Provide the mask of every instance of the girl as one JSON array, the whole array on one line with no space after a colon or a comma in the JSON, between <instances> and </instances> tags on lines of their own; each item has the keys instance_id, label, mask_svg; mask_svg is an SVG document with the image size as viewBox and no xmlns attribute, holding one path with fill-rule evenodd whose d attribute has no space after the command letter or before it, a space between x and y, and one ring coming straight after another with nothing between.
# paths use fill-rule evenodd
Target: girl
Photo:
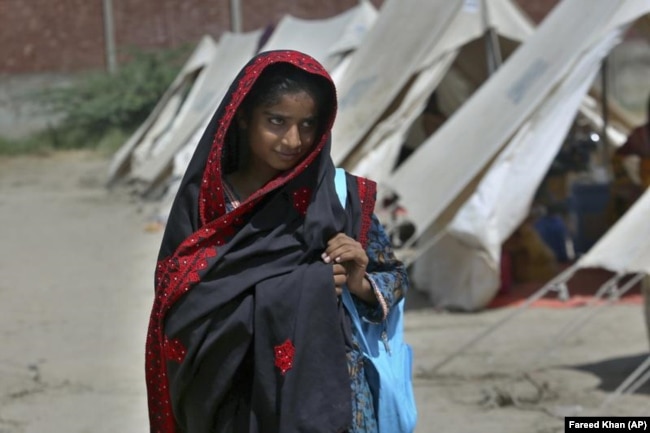
<instances>
[{"instance_id":1,"label":"girl","mask_svg":"<svg viewBox=\"0 0 650 433\"><path fill-rule=\"evenodd\" d=\"M155 295L147 340L146 369L151 431L164 433L253 432L375 432L377 428L372 399L354 334L339 298L343 284L348 286L363 317L372 321L383 321L391 307L403 297L408 285L404 268L395 258L383 230L373 214L375 186L371 181L347 175L348 198L345 208L340 204L334 185L335 170L330 157L330 132L336 112L336 92L330 77L317 61L296 51L263 52L248 63L234 81L200 141L173 204L159 254L155 280Z\"/></svg>"}]
</instances>

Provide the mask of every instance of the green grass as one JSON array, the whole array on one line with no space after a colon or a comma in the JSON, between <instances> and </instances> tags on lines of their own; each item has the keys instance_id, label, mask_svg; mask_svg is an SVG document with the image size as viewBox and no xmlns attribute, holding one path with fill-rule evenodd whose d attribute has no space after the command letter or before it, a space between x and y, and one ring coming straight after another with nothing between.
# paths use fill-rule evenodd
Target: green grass
<instances>
[{"instance_id":1,"label":"green grass","mask_svg":"<svg viewBox=\"0 0 650 433\"><path fill-rule=\"evenodd\" d=\"M0 155L6 156L10 156L28 154L44 154L51 153L54 149L52 145L52 141L48 138L46 134L41 132L28 137L18 139L8 138L0 136Z\"/></svg>"},{"instance_id":2,"label":"green grass","mask_svg":"<svg viewBox=\"0 0 650 433\"><path fill-rule=\"evenodd\" d=\"M130 132L115 128L107 130L102 136L95 139L85 139L85 145L80 146L78 143L84 139L85 132L62 128L38 132L23 138L9 138L0 136L0 155L5 156L28 155L43 155L50 154L58 150L66 150L83 148L95 150L104 155L111 155L128 139Z\"/></svg>"},{"instance_id":3,"label":"green grass","mask_svg":"<svg viewBox=\"0 0 650 433\"><path fill-rule=\"evenodd\" d=\"M110 154L117 150L128 137L147 117L176 75L189 51L187 46L174 49L148 52L140 50L132 50L129 62L122 65L116 73L92 72L80 77L73 85L36 92L29 96L44 113L56 115L60 120L58 124L24 138L16 139L0 136L0 155L39 154L60 150L77 149L97 150L101 153Z\"/></svg>"}]
</instances>

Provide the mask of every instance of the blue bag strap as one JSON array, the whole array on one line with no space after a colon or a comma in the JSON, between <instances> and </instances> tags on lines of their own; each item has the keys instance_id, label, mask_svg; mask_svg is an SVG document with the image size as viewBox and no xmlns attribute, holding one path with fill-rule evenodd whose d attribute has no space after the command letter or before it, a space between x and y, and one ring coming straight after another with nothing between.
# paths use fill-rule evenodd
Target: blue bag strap
<instances>
[{"instance_id":1,"label":"blue bag strap","mask_svg":"<svg viewBox=\"0 0 650 433\"><path fill-rule=\"evenodd\" d=\"M349 314L354 326L359 332L357 334L357 338L361 341L358 341L361 351L366 355L370 354L370 349L366 337L365 333L363 331L362 322L351 294L347 286L344 286L342 292L341 298L344 305Z\"/></svg>"},{"instance_id":2,"label":"blue bag strap","mask_svg":"<svg viewBox=\"0 0 650 433\"><path fill-rule=\"evenodd\" d=\"M344 210L346 208L347 196L347 185L345 171L343 168L336 168L335 173L335 189L340 201Z\"/></svg>"},{"instance_id":3,"label":"blue bag strap","mask_svg":"<svg viewBox=\"0 0 650 433\"><path fill-rule=\"evenodd\" d=\"M364 332L363 331L362 322L347 286L344 286L342 293L342 300L345 307L348 311L355 327L360 331L358 337L363 341L358 341L362 346L362 351L365 353L369 353L369 349ZM342 207L345 209L347 200L347 184L345 171L342 167L335 170L335 188Z\"/></svg>"}]
</instances>

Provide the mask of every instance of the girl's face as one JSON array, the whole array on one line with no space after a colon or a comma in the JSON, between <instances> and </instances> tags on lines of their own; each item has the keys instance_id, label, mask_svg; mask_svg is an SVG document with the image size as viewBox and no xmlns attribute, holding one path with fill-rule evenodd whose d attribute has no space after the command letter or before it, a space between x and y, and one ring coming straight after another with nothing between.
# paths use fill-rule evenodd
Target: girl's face
<instances>
[{"instance_id":1,"label":"girl's face","mask_svg":"<svg viewBox=\"0 0 650 433\"><path fill-rule=\"evenodd\" d=\"M250 160L247 168L258 175L266 177L270 179L279 173L295 166L309 151L316 140L317 122L317 108L314 99L304 91L299 91L295 93L287 93L281 96L278 104L257 106L252 111L249 121L240 118L240 125L245 128L250 148Z\"/></svg>"}]
</instances>

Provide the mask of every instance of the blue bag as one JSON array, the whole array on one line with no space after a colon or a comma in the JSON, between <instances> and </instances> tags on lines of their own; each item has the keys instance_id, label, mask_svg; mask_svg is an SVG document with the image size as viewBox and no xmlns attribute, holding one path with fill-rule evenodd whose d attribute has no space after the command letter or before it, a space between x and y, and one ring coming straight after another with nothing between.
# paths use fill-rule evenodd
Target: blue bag
<instances>
[{"instance_id":1,"label":"blue bag","mask_svg":"<svg viewBox=\"0 0 650 433\"><path fill-rule=\"evenodd\" d=\"M403 320L404 298L391 308L384 323L372 323L362 319L359 315L349 290L344 286L342 294L342 301L350 316L359 337L359 345L365 359L364 365L368 381L373 395L379 433L410 433L414 431L417 419L417 412L412 382L412 349L403 339ZM336 191L344 208L347 198L347 187L344 169L336 169L335 181Z\"/></svg>"}]
</instances>

